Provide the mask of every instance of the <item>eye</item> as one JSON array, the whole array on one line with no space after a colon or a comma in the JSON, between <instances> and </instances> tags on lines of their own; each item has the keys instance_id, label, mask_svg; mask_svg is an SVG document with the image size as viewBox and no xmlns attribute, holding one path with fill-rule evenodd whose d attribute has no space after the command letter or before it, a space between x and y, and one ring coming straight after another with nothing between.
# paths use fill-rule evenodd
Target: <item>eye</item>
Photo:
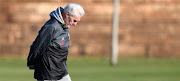
<instances>
[{"instance_id":1,"label":"eye","mask_svg":"<svg viewBox=\"0 0 180 81\"><path fill-rule=\"evenodd\" d=\"M77 22L75 19L74 22Z\"/></svg>"}]
</instances>

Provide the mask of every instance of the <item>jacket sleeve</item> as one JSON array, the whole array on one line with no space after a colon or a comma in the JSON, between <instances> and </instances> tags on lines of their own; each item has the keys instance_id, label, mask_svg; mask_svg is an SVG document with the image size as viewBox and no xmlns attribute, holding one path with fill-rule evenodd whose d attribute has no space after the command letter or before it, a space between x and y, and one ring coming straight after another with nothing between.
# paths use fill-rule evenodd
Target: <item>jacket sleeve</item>
<instances>
[{"instance_id":1,"label":"jacket sleeve","mask_svg":"<svg viewBox=\"0 0 180 81\"><path fill-rule=\"evenodd\" d=\"M43 26L39 32L39 33L32 45L31 45L29 54L27 60L27 66L34 65L35 65L35 63L38 59L43 53L41 52L45 51L46 48L52 39L53 37L54 27L48 26Z\"/></svg>"}]
</instances>

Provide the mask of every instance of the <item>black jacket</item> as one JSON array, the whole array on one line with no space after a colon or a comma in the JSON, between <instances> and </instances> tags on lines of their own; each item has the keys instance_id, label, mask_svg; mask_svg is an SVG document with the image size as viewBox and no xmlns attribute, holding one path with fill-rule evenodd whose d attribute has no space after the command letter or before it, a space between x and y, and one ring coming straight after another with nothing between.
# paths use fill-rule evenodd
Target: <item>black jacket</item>
<instances>
[{"instance_id":1,"label":"black jacket","mask_svg":"<svg viewBox=\"0 0 180 81\"><path fill-rule=\"evenodd\" d=\"M43 26L39 32L39 33L32 45L31 44L29 55L27 60L27 64L28 66L32 65L36 65L35 66L34 78L38 80L58 80L62 78L64 76L68 74L66 63L67 58L68 54L70 39L69 34L69 30L66 28L65 28L63 23L58 21L55 17L51 16L51 19L44 24L46 25Z\"/></svg>"}]
</instances>

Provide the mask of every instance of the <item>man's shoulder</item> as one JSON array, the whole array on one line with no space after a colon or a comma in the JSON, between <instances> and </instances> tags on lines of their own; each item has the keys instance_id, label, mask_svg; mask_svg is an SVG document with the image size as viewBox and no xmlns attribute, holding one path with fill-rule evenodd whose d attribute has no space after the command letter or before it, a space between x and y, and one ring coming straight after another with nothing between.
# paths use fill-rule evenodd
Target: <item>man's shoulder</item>
<instances>
[{"instance_id":1,"label":"man's shoulder","mask_svg":"<svg viewBox=\"0 0 180 81\"><path fill-rule=\"evenodd\" d=\"M58 30L61 29L62 29L62 24L57 21L56 19L52 18L50 20L46 22L45 26L49 26Z\"/></svg>"}]
</instances>

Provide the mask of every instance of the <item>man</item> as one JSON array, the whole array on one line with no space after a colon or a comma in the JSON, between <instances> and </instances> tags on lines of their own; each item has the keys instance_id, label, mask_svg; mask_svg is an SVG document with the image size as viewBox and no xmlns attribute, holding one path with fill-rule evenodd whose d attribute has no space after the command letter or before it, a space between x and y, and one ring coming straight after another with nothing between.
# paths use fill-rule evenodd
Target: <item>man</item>
<instances>
[{"instance_id":1,"label":"man","mask_svg":"<svg viewBox=\"0 0 180 81\"><path fill-rule=\"evenodd\" d=\"M59 7L55 10L50 13L50 20L46 22L39 32L39 33L32 45L31 44L29 55L27 61L27 67L28 65L29 69L33 69L35 70L34 74L34 78L38 80L39 81L71 81L71 80L68 73L67 68L66 62L67 60L70 38L69 32L69 28L72 26L76 26L77 24L80 20L82 16L84 16L85 13L83 8L78 4L74 3L69 3L64 9L61 7Z\"/></svg>"}]
</instances>

